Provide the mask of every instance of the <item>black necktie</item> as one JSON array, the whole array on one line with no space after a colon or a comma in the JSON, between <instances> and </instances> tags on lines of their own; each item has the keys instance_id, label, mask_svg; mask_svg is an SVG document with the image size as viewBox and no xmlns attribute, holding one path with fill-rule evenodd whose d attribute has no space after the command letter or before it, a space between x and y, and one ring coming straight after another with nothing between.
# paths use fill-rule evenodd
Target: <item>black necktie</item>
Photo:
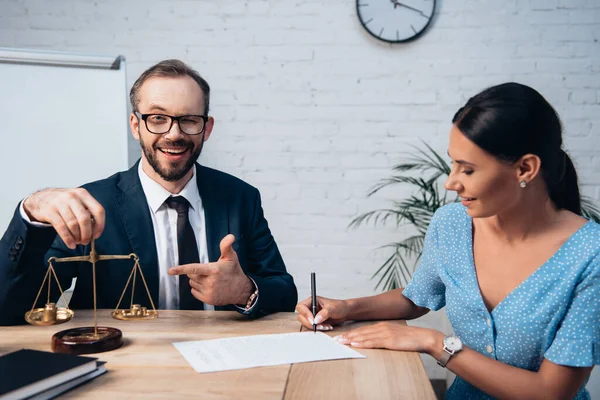
<instances>
[{"instance_id":1,"label":"black necktie","mask_svg":"<svg viewBox=\"0 0 600 400\"><path fill-rule=\"evenodd\" d=\"M199 254L197 244L193 230L188 218L189 202L182 196L170 197L165 201L168 206L176 210L178 215L177 222L177 237L179 260L179 265L194 263L200 263ZM203 310L203 303L192 295L189 283L189 279L187 275L179 275L179 309L184 310Z\"/></svg>"}]
</instances>

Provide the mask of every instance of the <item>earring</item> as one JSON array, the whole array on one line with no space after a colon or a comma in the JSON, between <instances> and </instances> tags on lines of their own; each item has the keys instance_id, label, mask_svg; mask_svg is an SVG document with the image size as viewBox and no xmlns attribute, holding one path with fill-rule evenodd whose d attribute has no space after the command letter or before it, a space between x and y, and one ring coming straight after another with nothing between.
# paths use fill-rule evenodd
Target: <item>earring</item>
<instances>
[{"instance_id":1,"label":"earring","mask_svg":"<svg viewBox=\"0 0 600 400\"><path fill-rule=\"evenodd\" d=\"M526 181L521 181L520 183L520 187L522 188L526 188L527 184Z\"/></svg>"}]
</instances>

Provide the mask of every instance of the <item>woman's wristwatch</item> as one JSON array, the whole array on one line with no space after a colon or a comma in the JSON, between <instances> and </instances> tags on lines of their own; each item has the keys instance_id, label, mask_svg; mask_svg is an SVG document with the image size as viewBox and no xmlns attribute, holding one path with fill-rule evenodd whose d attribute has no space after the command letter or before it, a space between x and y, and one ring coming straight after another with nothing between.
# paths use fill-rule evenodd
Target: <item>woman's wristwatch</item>
<instances>
[{"instance_id":1,"label":"woman's wristwatch","mask_svg":"<svg viewBox=\"0 0 600 400\"><path fill-rule=\"evenodd\" d=\"M443 350L442 354L440 358L437 362L440 366L445 368L450 358L455 354L459 352L463 349L463 345L461 339L454 335L449 335L444 338L443 343Z\"/></svg>"}]
</instances>

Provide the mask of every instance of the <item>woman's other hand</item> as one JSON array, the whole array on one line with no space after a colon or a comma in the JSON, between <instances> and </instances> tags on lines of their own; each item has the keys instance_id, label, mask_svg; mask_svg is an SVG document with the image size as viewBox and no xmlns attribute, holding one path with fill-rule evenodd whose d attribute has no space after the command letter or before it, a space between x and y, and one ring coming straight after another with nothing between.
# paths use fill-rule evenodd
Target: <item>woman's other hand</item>
<instances>
[{"instance_id":1,"label":"woman's other hand","mask_svg":"<svg viewBox=\"0 0 600 400\"><path fill-rule=\"evenodd\" d=\"M430 353L437 347L442 348L443 344L444 334L435 330L408 326L399 322L391 321L377 323L372 325L358 328L333 338L339 342L359 348L377 348L404 351L414 351L422 353Z\"/></svg>"}]
</instances>

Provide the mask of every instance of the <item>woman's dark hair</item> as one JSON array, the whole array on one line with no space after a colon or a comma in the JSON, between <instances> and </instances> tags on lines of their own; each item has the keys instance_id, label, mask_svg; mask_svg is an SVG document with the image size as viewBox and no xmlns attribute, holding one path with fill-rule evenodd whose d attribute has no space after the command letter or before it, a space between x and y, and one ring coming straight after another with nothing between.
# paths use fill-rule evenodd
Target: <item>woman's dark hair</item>
<instances>
[{"instance_id":1,"label":"woman's dark hair","mask_svg":"<svg viewBox=\"0 0 600 400\"><path fill-rule=\"evenodd\" d=\"M581 202L577 174L571 159L562 148L562 129L560 120L555 110L536 90L518 83L507 83L491 87L469 99L465 106L459 109L454 116L452 122L462 133L483 150L506 162L515 162L527 153L537 155L541 160L541 172L551 200L560 209L565 209L581 215Z\"/></svg>"}]
</instances>

